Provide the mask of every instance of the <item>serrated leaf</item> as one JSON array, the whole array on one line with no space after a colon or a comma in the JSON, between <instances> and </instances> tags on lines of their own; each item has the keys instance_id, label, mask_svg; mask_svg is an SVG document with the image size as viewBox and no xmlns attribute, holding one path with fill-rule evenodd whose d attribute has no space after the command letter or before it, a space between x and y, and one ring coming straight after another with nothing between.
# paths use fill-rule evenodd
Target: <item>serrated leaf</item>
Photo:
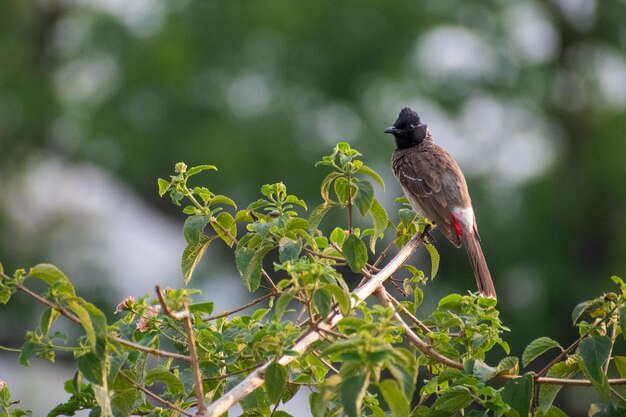
<instances>
[{"instance_id":1,"label":"serrated leaf","mask_svg":"<svg viewBox=\"0 0 626 417\"><path fill-rule=\"evenodd\" d=\"M428 242L422 243L429 253L431 260L431 280L434 279L438 272L440 261L440 256L435 246Z\"/></svg>"},{"instance_id":2,"label":"serrated leaf","mask_svg":"<svg viewBox=\"0 0 626 417\"><path fill-rule=\"evenodd\" d=\"M168 190L170 185L170 182L166 180L159 178L158 177L158 182L159 196L162 197L163 197Z\"/></svg>"},{"instance_id":3,"label":"serrated leaf","mask_svg":"<svg viewBox=\"0 0 626 417\"><path fill-rule=\"evenodd\" d=\"M202 215L195 215L187 218L184 223L183 230L183 234L186 241L189 245L196 244L198 243L203 235L203 231L205 227L209 221L209 217Z\"/></svg>"},{"instance_id":4,"label":"serrated leaf","mask_svg":"<svg viewBox=\"0 0 626 417\"><path fill-rule=\"evenodd\" d=\"M197 243L190 243L183 252L181 261L181 265L184 281L187 284L190 280L192 275L200 260L201 260L209 245L217 236L213 236L209 237L204 235L200 237Z\"/></svg>"},{"instance_id":5,"label":"serrated leaf","mask_svg":"<svg viewBox=\"0 0 626 417\"><path fill-rule=\"evenodd\" d=\"M548 337L541 337L534 340L524 349L522 356L522 363L525 368L528 364L541 355L547 351L553 348L558 348L562 350L562 348L559 343Z\"/></svg>"},{"instance_id":6,"label":"serrated leaf","mask_svg":"<svg viewBox=\"0 0 626 417\"><path fill-rule=\"evenodd\" d=\"M506 374L511 375L517 375L519 372L519 361L518 357L512 356L508 356L500 360L496 368L497 375L502 375Z\"/></svg>"},{"instance_id":7,"label":"serrated leaf","mask_svg":"<svg viewBox=\"0 0 626 417\"><path fill-rule=\"evenodd\" d=\"M195 166L190 168L187 172L186 174L186 178L188 178L203 171L208 170L212 170L217 171L217 167L213 165L198 165L200 166Z\"/></svg>"},{"instance_id":8,"label":"serrated leaf","mask_svg":"<svg viewBox=\"0 0 626 417\"><path fill-rule=\"evenodd\" d=\"M473 402L469 389L463 386L453 386L442 392L439 398L435 401L434 406L435 410L444 411L450 413L454 413L470 405Z\"/></svg>"},{"instance_id":9,"label":"serrated leaf","mask_svg":"<svg viewBox=\"0 0 626 417\"><path fill-rule=\"evenodd\" d=\"M374 188L372 184L368 181L359 181L356 185L357 187L357 191L353 201L359 210L362 216L366 215L370 209L374 200Z\"/></svg>"},{"instance_id":10,"label":"serrated leaf","mask_svg":"<svg viewBox=\"0 0 626 417\"><path fill-rule=\"evenodd\" d=\"M390 410L393 417L408 417L410 413L410 403L398 385L395 380L387 379L380 382L378 385L382 395Z\"/></svg>"},{"instance_id":11,"label":"serrated leaf","mask_svg":"<svg viewBox=\"0 0 626 417\"><path fill-rule=\"evenodd\" d=\"M378 173L377 173L372 169L366 165L363 165L359 167L358 172L362 173L369 176L375 180L381 187L384 191L385 187L384 182Z\"/></svg>"},{"instance_id":12,"label":"serrated leaf","mask_svg":"<svg viewBox=\"0 0 626 417\"><path fill-rule=\"evenodd\" d=\"M263 259L269 250L268 248L259 248L258 250L254 250L243 247L236 251L236 265L239 272L243 279L244 285L248 291L253 292L257 290L260 284L262 264Z\"/></svg>"},{"instance_id":13,"label":"serrated leaf","mask_svg":"<svg viewBox=\"0 0 626 417\"><path fill-rule=\"evenodd\" d=\"M273 362L265 369L265 377L267 394L270 402L277 403L280 399L287 383L288 371L286 367L275 362Z\"/></svg>"},{"instance_id":14,"label":"serrated leaf","mask_svg":"<svg viewBox=\"0 0 626 417\"><path fill-rule=\"evenodd\" d=\"M525 417L529 415L531 403L533 396L533 374L528 373L521 377L507 382L501 395L503 400L514 410L518 413L520 417Z\"/></svg>"},{"instance_id":15,"label":"serrated leaf","mask_svg":"<svg viewBox=\"0 0 626 417\"><path fill-rule=\"evenodd\" d=\"M329 203L324 203L313 209L309 218L309 225L308 229L311 233L316 230L324 216L328 213L328 211L336 205Z\"/></svg>"},{"instance_id":16,"label":"serrated leaf","mask_svg":"<svg viewBox=\"0 0 626 417\"><path fill-rule=\"evenodd\" d=\"M286 237L282 237L279 242L279 259L282 264L289 261L296 260L299 256L302 249L302 243L298 240L291 239Z\"/></svg>"},{"instance_id":17,"label":"serrated leaf","mask_svg":"<svg viewBox=\"0 0 626 417\"><path fill-rule=\"evenodd\" d=\"M354 234L350 234L342 245L342 251L351 270L356 273L360 272L367 262L368 258L367 253L367 249L364 243L357 237Z\"/></svg>"},{"instance_id":18,"label":"serrated leaf","mask_svg":"<svg viewBox=\"0 0 626 417\"><path fill-rule=\"evenodd\" d=\"M364 375L357 375L344 380L341 385L341 402L343 406L345 414L349 417L360 417L363 399L367 390L369 379Z\"/></svg>"},{"instance_id":19,"label":"serrated leaf","mask_svg":"<svg viewBox=\"0 0 626 417\"><path fill-rule=\"evenodd\" d=\"M576 307L575 307L572 313L572 320L575 325L576 323L585 312L586 311L595 305L598 304L598 300L590 300L579 303Z\"/></svg>"}]
</instances>

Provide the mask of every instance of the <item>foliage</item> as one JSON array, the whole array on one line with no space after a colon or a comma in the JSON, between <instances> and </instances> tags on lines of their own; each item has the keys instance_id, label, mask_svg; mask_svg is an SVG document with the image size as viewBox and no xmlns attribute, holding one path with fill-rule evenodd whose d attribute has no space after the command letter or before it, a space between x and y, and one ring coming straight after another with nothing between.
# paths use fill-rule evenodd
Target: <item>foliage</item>
<instances>
[{"instance_id":1,"label":"foliage","mask_svg":"<svg viewBox=\"0 0 626 417\"><path fill-rule=\"evenodd\" d=\"M612 355L615 344L622 341L626 320L626 286L620 278L612 277L619 290L579 304L571 316L581 336L567 348L545 336L529 343L521 357L524 368L549 351L559 351L543 370L520 372L519 362L502 336L510 330L501 322L495 300L470 295L452 294L440 299L434 312L423 311L424 286L428 281L423 271L407 265L387 281L403 298L397 301L383 286L376 293L380 303L367 303L349 288L346 277L355 272L366 282L383 273L379 266L394 246L402 248L418 237L432 257L431 280L437 272L440 257L427 237L429 222L420 218L400 199L397 224L392 222L376 198L371 180L384 187L381 177L358 158L362 155L343 142L317 164L331 169L321 185L322 202L306 217L301 216L309 205L289 192L283 183L263 185L260 198L240 210L232 199L188 183L196 173L217 170L209 164L189 168L180 162L169 180L158 179L159 195L168 195L188 215L182 230L188 245L181 260L183 280L187 283L211 242L220 241L234 249L236 266L248 291L264 293L247 306L256 305L254 313L236 315L242 308L214 315L212 301L198 300L197 289L157 289L156 297L127 298L118 305L119 319L109 324L103 311L77 294L70 280L54 265L42 264L8 275L1 269L0 303L8 303L16 292L24 292L45 306L38 327L27 333L17 360L27 367L35 357L54 362L58 352L73 354L77 373L64 385L70 399L54 408L47 416L71 415L80 410L90 410L93 416L127 416L136 414L154 416L207 415L249 375L259 376L266 384L237 397L245 416L288 416L278 408L304 387L310 388L310 409L312 416L451 416L456 414L511 416L564 416L552 403L562 385L583 384L593 386L602 401L590 405L590 416L611 416L626 412L626 401L618 386L626 381L626 357ZM331 209L347 210L348 225L326 234L318 227ZM0 381L0 416L29 415L13 407L7 385ZM56 325L62 317L81 327L80 336L73 340ZM357 211L372 227L361 229L352 224ZM46 289L35 293L30 283L42 280ZM377 251L376 242L386 237L391 240L383 250ZM611 363L621 379L608 379ZM501 358L488 364L494 355Z\"/></svg>"}]
</instances>

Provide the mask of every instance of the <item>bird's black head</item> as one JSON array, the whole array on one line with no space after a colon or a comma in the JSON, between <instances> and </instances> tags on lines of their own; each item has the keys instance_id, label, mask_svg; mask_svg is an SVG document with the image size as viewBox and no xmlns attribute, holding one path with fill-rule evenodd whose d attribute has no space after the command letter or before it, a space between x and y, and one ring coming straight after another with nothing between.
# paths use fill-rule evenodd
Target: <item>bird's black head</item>
<instances>
[{"instance_id":1,"label":"bird's black head","mask_svg":"<svg viewBox=\"0 0 626 417\"><path fill-rule=\"evenodd\" d=\"M420 118L418 114L407 106L401 110L398 118L393 126L384 130L385 133L389 133L394 135L396 142L397 148L407 148L418 145L423 142L426 137L427 125L420 122Z\"/></svg>"}]
</instances>

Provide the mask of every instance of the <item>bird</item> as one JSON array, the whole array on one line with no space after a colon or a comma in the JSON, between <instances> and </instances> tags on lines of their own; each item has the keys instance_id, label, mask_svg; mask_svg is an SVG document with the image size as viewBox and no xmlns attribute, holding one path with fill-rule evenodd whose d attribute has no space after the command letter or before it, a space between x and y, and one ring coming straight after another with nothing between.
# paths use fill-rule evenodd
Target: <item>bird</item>
<instances>
[{"instance_id":1,"label":"bird","mask_svg":"<svg viewBox=\"0 0 626 417\"><path fill-rule=\"evenodd\" d=\"M465 177L456 161L446 150L436 144L431 133L426 124L422 123L418 114L408 106L401 110L395 123L383 132L395 136L396 148L392 157L392 166L393 172L410 204L414 210L434 223L447 239L457 247L463 246L466 248L481 297L496 299L497 295L485 257L482 250L475 216Z\"/></svg>"}]
</instances>

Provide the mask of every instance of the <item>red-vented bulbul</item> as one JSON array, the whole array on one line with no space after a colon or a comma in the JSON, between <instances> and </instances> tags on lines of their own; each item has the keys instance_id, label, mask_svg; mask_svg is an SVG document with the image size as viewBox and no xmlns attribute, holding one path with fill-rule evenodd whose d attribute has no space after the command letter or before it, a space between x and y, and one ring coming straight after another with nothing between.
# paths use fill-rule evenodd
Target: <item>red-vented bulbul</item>
<instances>
[{"instance_id":1,"label":"red-vented bulbul","mask_svg":"<svg viewBox=\"0 0 626 417\"><path fill-rule=\"evenodd\" d=\"M478 232L474 213L465 178L457 163L447 151L435 144L426 124L421 123L419 115L408 107L402 109L394 125L383 132L394 135L397 147L392 158L393 171L411 205L416 211L436 224L445 236L457 247L464 245L469 257L481 296L496 298L496 291L484 256L479 242L480 238Z\"/></svg>"}]
</instances>

